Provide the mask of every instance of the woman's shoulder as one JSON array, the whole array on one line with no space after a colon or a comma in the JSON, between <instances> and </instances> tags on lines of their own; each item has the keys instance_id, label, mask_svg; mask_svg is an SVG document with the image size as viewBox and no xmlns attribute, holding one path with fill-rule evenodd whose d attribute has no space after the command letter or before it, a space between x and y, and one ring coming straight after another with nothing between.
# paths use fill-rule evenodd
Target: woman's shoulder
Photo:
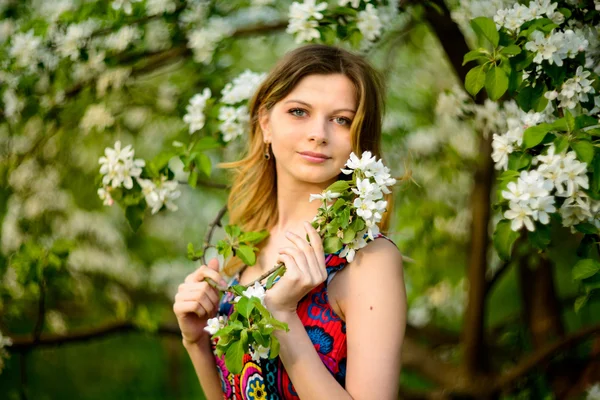
<instances>
[{"instance_id":1,"label":"woman's shoulder","mask_svg":"<svg viewBox=\"0 0 600 400\"><path fill-rule=\"evenodd\" d=\"M378 234L375 238L367 243L366 246L357 251L354 260L347 265L353 269L364 269L362 267L368 267L371 273L373 268L377 268L378 272L383 272L382 269L387 269L394 270L402 268L402 255L396 244L388 237L382 234Z\"/></svg>"}]
</instances>

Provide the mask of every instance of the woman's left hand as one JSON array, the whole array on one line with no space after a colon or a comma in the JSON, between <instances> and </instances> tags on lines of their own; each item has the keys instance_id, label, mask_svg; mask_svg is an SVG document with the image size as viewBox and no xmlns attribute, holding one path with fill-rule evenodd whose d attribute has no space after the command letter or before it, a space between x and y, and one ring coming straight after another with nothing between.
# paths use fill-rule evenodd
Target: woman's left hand
<instances>
[{"instance_id":1,"label":"woman's left hand","mask_svg":"<svg viewBox=\"0 0 600 400\"><path fill-rule=\"evenodd\" d=\"M296 312L298 302L311 290L326 280L327 276L323 247L321 238L309 222L303 222L310 241L291 232L287 232L286 236L292 244L288 247L283 247L279 249L278 263L284 263L286 267L286 272L272 288L266 291L265 304L272 314Z\"/></svg>"}]
</instances>

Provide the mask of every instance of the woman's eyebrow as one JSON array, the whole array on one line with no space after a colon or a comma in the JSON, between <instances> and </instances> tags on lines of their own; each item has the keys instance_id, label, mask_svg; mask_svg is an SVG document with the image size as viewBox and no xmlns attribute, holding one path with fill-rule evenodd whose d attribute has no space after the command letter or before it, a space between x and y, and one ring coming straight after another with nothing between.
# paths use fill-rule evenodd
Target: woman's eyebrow
<instances>
[{"instance_id":1,"label":"woman's eyebrow","mask_svg":"<svg viewBox=\"0 0 600 400\"><path fill-rule=\"evenodd\" d=\"M310 108L312 108L312 106L310 104L300 100L291 99L286 101L282 104L290 103L293 102L302 104ZM350 112L356 114L356 111L352 109L347 108L343 108L341 109L337 109L332 112L336 113L338 112L345 111Z\"/></svg>"}]
</instances>

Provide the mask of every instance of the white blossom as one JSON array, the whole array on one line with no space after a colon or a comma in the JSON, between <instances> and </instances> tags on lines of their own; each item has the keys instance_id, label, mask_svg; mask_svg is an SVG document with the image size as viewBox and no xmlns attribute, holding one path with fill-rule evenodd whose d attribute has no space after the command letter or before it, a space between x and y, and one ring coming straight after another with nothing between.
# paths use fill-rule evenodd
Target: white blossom
<instances>
[{"instance_id":1,"label":"white blossom","mask_svg":"<svg viewBox=\"0 0 600 400\"><path fill-rule=\"evenodd\" d=\"M296 35L296 43L307 42L320 37L320 32L316 29L318 26L318 20L322 19L324 15L320 12L327 8L327 2L316 4L316 0L305 0L303 3L293 2L289 10L289 22L286 31L288 33Z\"/></svg>"},{"instance_id":2,"label":"white blossom","mask_svg":"<svg viewBox=\"0 0 600 400\"><path fill-rule=\"evenodd\" d=\"M208 22L205 27L191 31L187 36L188 42L188 47L191 48L194 54L194 61L201 63L208 64L212 60L213 54L219 42L224 38L232 34L234 30L233 26L222 18L212 17Z\"/></svg>"},{"instance_id":3,"label":"white blossom","mask_svg":"<svg viewBox=\"0 0 600 400\"><path fill-rule=\"evenodd\" d=\"M381 35L382 28L383 26L379 17L376 8L371 4L367 4L366 9L358 13L357 22L357 26L365 38L365 39L369 41L373 41Z\"/></svg>"},{"instance_id":4,"label":"white blossom","mask_svg":"<svg viewBox=\"0 0 600 400\"><path fill-rule=\"evenodd\" d=\"M70 24L65 31L57 32L54 36L54 41L56 45L57 52L63 57L67 57L74 61L78 59L80 55L80 51L86 44L90 36L97 27L96 21L92 20L88 20L77 24Z\"/></svg>"},{"instance_id":5,"label":"white blossom","mask_svg":"<svg viewBox=\"0 0 600 400\"><path fill-rule=\"evenodd\" d=\"M320 194L310 194L309 198L309 202L311 202L314 200L322 200L326 202L329 202L339 197L342 194L333 192L330 190L326 190L328 191L324 191Z\"/></svg>"},{"instance_id":6,"label":"white blossom","mask_svg":"<svg viewBox=\"0 0 600 400\"><path fill-rule=\"evenodd\" d=\"M254 282L254 285L249 287L242 293L244 297L250 298L254 297L259 299L262 305L263 303L264 306L264 299L266 294L265 289L260 283L261 282ZM240 296L237 296L235 301L239 301Z\"/></svg>"},{"instance_id":7,"label":"white blossom","mask_svg":"<svg viewBox=\"0 0 600 400\"><path fill-rule=\"evenodd\" d=\"M376 162L376 157L371 155L373 154L369 151L365 151L361 156L360 160L357 155L353 152L350 154L349 159L345 165L349 169L341 169L346 174L352 174L355 169L361 170L363 171L367 170L370 166Z\"/></svg>"},{"instance_id":8,"label":"white blossom","mask_svg":"<svg viewBox=\"0 0 600 400\"><path fill-rule=\"evenodd\" d=\"M98 197L103 201L103 205L110 206L114 205L114 201L110 194L110 187L102 187L97 190Z\"/></svg>"},{"instance_id":9,"label":"white blossom","mask_svg":"<svg viewBox=\"0 0 600 400\"><path fill-rule=\"evenodd\" d=\"M210 318L207 322L207 326L203 329L206 331L211 335L213 335L218 331L227 325L227 317L221 316L217 316L219 317Z\"/></svg>"},{"instance_id":10,"label":"white blossom","mask_svg":"<svg viewBox=\"0 0 600 400\"><path fill-rule=\"evenodd\" d=\"M123 186L128 189L133 189L133 182L132 178L139 177L145 164L144 160L138 159L134 160L134 151L131 145L128 145L121 150L121 141L116 141L114 149L106 147L105 152L105 156L99 157L99 165L101 163L100 174L104 175L102 181L103 185L107 186L109 185L113 188L117 188Z\"/></svg>"},{"instance_id":11,"label":"white blossom","mask_svg":"<svg viewBox=\"0 0 600 400\"><path fill-rule=\"evenodd\" d=\"M27 33L16 33L12 38L11 45L9 51L9 55L15 58L17 66L26 67L30 67L36 63L39 58L39 49L41 45L41 38L34 35L33 29L30 29Z\"/></svg>"},{"instance_id":12,"label":"white blossom","mask_svg":"<svg viewBox=\"0 0 600 400\"><path fill-rule=\"evenodd\" d=\"M160 20L153 20L147 24L145 28L144 43L147 49L151 51L157 51L167 49L171 47L171 34L168 26L164 21Z\"/></svg>"},{"instance_id":13,"label":"white blossom","mask_svg":"<svg viewBox=\"0 0 600 400\"><path fill-rule=\"evenodd\" d=\"M147 204L151 209L151 214L156 214L164 205L171 211L177 211L178 209L177 205L172 201L180 197L181 193L177 188L179 182L172 180L167 180L165 176L161 176L161 179L158 184L151 180L147 179L137 179L138 183L141 187Z\"/></svg>"},{"instance_id":14,"label":"white blossom","mask_svg":"<svg viewBox=\"0 0 600 400\"><path fill-rule=\"evenodd\" d=\"M250 350L250 354L253 360L256 361L260 361L260 359L267 359L269 356L270 347L263 347L262 345L258 344L259 345L255 348L253 345Z\"/></svg>"},{"instance_id":15,"label":"white blossom","mask_svg":"<svg viewBox=\"0 0 600 400\"><path fill-rule=\"evenodd\" d=\"M339 6L345 7L349 4L351 4L351 7L354 8L358 8L361 0L339 0L338 3ZM368 3L369 0L367 0Z\"/></svg>"},{"instance_id":16,"label":"white blossom","mask_svg":"<svg viewBox=\"0 0 600 400\"><path fill-rule=\"evenodd\" d=\"M221 102L230 105L234 105L237 103L248 100L252 97L259 86L264 80L266 77L266 73L256 73L247 69L230 82L226 84L221 93Z\"/></svg>"},{"instance_id":17,"label":"white blossom","mask_svg":"<svg viewBox=\"0 0 600 400\"><path fill-rule=\"evenodd\" d=\"M101 132L114 124L115 120L109 110L102 104L92 104L87 108L85 113L80 122L79 126L87 135L91 130L96 129L96 131Z\"/></svg>"},{"instance_id":18,"label":"white blossom","mask_svg":"<svg viewBox=\"0 0 600 400\"><path fill-rule=\"evenodd\" d=\"M204 110L206 106L207 101L211 96L211 92L209 88L205 88L202 92L195 95L190 99L190 103L186 108L187 114L185 114L183 118L184 122L189 125L189 133L191 134L203 128L205 123L205 117Z\"/></svg>"},{"instance_id":19,"label":"white blossom","mask_svg":"<svg viewBox=\"0 0 600 400\"><path fill-rule=\"evenodd\" d=\"M511 228L513 231L517 231L521 229L524 224L529 231L534 231L534 225L532 219L530 218L534 212L527 206L522 203L510 202L509 205L510 209L505 212L504 215L505 218L512 220L511 224Z\"/></svg>"},{"instance_id":20,"label":"white blossom","mask_svg":"<svg viewBox=\"0 0 600 400\"><path fill-rule=\"evenodd\" d=\"M132 11L132 7L133 3L138 3L142 1L143 0L113 0L111 4L111 6L114 10L118 10L122 9L125 14L130 15L131 15Z\"/></svg>"},{"instance_id":21,"label":"white blossom","mask_svg":"<svg viewBox=\"0 0 600 400\"><path fill-rule=\"evenodd\" d=\"M159 15L165 13L173 13L176 9L176 3L172 0L147 0L146 5L146 11L149 16Z\"/></svg>"},{"instance_id":22,"label":"white blossom","mask_svg":"<svg viewBox=\"0 0 600 400\"><path fill-rule=\"evenodd\" d=\"M107 36L104 43L106 48L112 50L119 52L124 51L128 46L141 37L140 31L137 27L133 26L126 25L122 27L118 31Z\"/></svg>"},{"instance_id":23,"label":"white blossom","mask_svg":"<svg viewBox=\"0 0 600 400\"><path fill-rule=\"evenodd\" d=\"M347 262L349 263L353 261L357 250L358 250L366 246L366 242L362 235L357 234L356 238L350 243L345 245L339 254L339 258L346 258Z\"/></svg>"},{"instance_id":24,"label":"white blossom","mask_svg":"<svg viewBox=\"0 0 600 400\"><path fill-rule=\"evenodd\" d=\"M512 145L512 141L506 136L495 134L493 136L492 146L493 150L492 157L495 163L495 168L499 170L507 170L508 166L508 157L514 150Z\"/></svg>"}]
</instances>

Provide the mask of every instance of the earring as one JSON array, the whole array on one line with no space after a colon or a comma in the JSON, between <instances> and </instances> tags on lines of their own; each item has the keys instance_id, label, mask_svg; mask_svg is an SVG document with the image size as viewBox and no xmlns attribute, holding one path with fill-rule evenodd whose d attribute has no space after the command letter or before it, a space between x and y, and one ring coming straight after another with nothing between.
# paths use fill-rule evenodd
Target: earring
<instances>
[{"instance_id":1,"label":"earring","mask_svg":"<svg viewBox=\"0 0 600 400\"><path fill-rule=\"evenodd\" d=\"M265 160L269 160L271 158L270 151L270 144L269 142L265 142L265 147L264 156Z\"/></svg>"}]
</instances>

